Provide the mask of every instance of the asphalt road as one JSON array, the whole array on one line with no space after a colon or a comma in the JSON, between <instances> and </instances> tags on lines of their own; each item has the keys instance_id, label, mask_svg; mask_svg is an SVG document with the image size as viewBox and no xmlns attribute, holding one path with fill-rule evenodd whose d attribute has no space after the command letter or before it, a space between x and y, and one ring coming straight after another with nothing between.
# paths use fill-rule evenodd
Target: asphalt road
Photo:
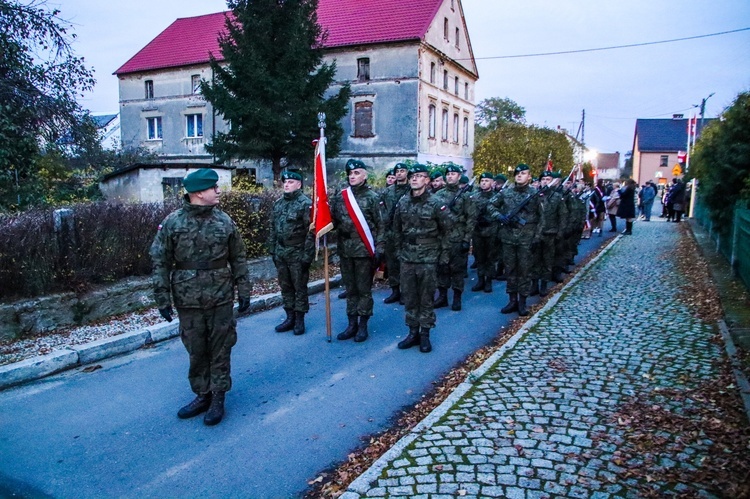
<instances>
[{"instance_id":1,"label":"asphalt road","mask_svg":"<svg viewBox=\"0 0 750 499\"><path fill-rule=\"evenodd\" d=\"M406 334L403 307L382 304L387 290L375 292L375 314L370 323L371 339L361 344L337 341L334 335L346 326L345 305L332 291L333 343L325 341L324 295L312 296L305 336L274 333L273 326L282 320L282 309L270 310L238 321L238 343L233 352L233 389L227 395L227 416L218 427L204 427L201 417L179 421L176 410L193 397L186 378L188 360L180 340L171 340L135 353L101 362L101 368L86 373L80 368L0 393L0 497L298 497L308 488L307 481L332 464L343 460L370 435L388 428L399 410L418 401L437 379L477 349L489 343L513 317L498 313L507 300L503 283L495 283L493 294L469 292L477 276L472 270L467 281L463 311L438 310L438 325L432 334L434 352L422 355L416 348L400 352L395 346ZM614 235L581 242L579 260Z\"/></svg>"}]
</instances>

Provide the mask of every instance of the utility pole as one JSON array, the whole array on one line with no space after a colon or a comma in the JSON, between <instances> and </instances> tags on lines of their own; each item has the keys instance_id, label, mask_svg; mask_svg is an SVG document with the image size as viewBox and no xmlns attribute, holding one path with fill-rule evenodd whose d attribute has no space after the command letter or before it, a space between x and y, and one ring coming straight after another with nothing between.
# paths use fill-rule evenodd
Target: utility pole
<instances>
[{"instance_id":1,"label":"utility pole","mask_svg":"<svg viewBox=\"0 0 750 499\"><path fill-rule=\"evenodd\" d=\"M697 127L696 132L696 139L697 139L700 131L702 130L704 122L705 110L707 100L715 94L716 93L712 93L706 97L702 99L700 106L700 127Z\"/></svg>"}]
</instances>

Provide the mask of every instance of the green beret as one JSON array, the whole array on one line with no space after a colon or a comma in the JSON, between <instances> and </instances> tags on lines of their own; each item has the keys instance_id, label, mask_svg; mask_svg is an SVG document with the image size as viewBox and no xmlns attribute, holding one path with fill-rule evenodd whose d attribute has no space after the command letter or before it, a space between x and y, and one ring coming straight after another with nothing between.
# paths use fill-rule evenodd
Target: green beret
<instances>
[{"instance_id":1,"label":"green beret","mask_svg":"<svg viewBox=\"0 0 750 499\"><path fill-rule=\"evenodd\" d=\"M417 163L416 163L409 168L408 173L409 176L416 173L429 173L429 168L425 165Z\"/></svg>"},{"instance_id":2,"label":"green beret","mask_svg":"<svg viewBox=\"0 0 750 499\"><path fill-rule=\"evenodd\" d=\"M544 170L546 171L541 172L540 179L546 177L553 177L554 179L554 175L553 172Z\"/></svg>"},{"instance_id":3,"label":"green beret","mask_svg":"<svg viewBox=\"0 0 750 499\"><path fill-rule=\"evenodd\" d=\"M515 167L514 174L517 174L523 171L531 170L530 169L530 168L527 164L523 163L520 163Z\"/></svg>"},{"instance_id":4,"label":"green beret","mask_svg":"<svg viewBox=\"0 0 750 499\"><path fill-rule=\"evenodd\" d=\"M433 180L440 177L444 177L444 172L443 172L440 170L436 170L430 174L430 179Z\"/></svg>"},{"instance_id":5,"label":"green beret","mask_svg":"<svg viewBox=\"0 0 750 499\"><path fill-rule=\"evenodd\" d=\"M463 173L463 169L461 166L451 162L449 162L442 165L441 164L441 168L443 168L446 173L451 172Z\"/></svg>"},{"instance_id":6,"label":"green beret","mask_svg":"<svg viewBox=\"0 0 750 499\"><path fill-rule=\"evenodd\" d=\"M495 181L498 182L505 182L507 181L507 177L505 175L501 174L497 174L494 178Z\"/></svg>"},{"instance_id":7,"label":"green beret","mask_svg":"<svg viewBox=\"0 0 750 499\"><path fill-rule=\"evenodd\" d=\"M386 172L386 177L389 176L395 176L395 166L394 168L388 169Z\"/></svg>"},{"instance_id":8,"label":"green beret","mask_svg":"<svg viewBox=\"0 0 750 499\"><path fill-rule=\"evenodd\" d=\"M187 175L183 180L183 185L187 193L193 193L203 191L212 188L217 185L219 178L218 174L214 170L207 168L202 168Z\"/></svg>"},{"instance_id":9,"label":"green beret","mask_svg":"<svg viewBox=\"0 0 750 499\"><path fill-rule=\"evenodd\" d=\"M289 180L289 179L293 180L297 180L301 182L303 181L303 177L302 176L299 172L290 170L288 170L283 172L281 177L282 181Z\"/></svg>"},{"instance_id":10,"label":"green beret","mask_svg":"<svg viewBox=\"0 0 750 499\"><path fill-rule=\"evenodd\" d=\"M469 183L469 179L468 176L464 175L462 175L459 180L459 183L467 184Z\"/></svg>"},{"instance_id":11,"label":"green beret","mask_svg":"<svg viewBox=\"0 0 750 499\"><path fill-rule=\"evenodd\" d=\"M552 172L551 174L552 178L561 178L561 173L559 172Z\"/></svg>"},{"instance_id":12,"label":"green beret","mask_svg":"<svg viewBox=\"0 0 750 499\"><path fill-rule=\"evenodd\" d=\"M349 159L346 164L345 169L347 174L349 174L352 170L357 169L368 169L367 165L365 165L365 163L360 160L354 159Z\"/></svg>"},{"instance_id":13,"label":"green beret","mask_svg":"<svg viewBox=\"0 0 750 499\"><path fill-rule=\"evenodd\" d=\"M409 171L409 166L403 163L399 162L393 168L394 173L397 170L401 169Z\"/></svg>"},{"instance_id":14,"label":"green beret","mask_svg":"<svg viewBox=\"0 0 750 499\"><path fill-rule=\"evenodd\" d=\"M479 177L480 181L482 179L494 179L494 175L490 172L483 172Z\"/></svg>"}]
</instances>

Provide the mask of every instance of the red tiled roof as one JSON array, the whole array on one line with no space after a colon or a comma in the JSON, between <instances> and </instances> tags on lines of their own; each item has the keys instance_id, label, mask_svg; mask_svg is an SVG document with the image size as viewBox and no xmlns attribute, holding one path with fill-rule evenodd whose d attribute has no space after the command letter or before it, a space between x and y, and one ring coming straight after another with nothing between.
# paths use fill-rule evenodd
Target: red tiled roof
<instances>
[{"instance_id":1,"label":"red tiled roof","mask_svg":"<svg viewBox=\"0 0 750 499\"><path fill-rule=\"evenodd\" d=\"M436 14L443 0L320 0L318 8L318 22L329 33L324 46L329 48L368 44L422 39ZM184 66L209 62L209 52L220 61L222 58L218 43L218 35L224 31L224 21L228 11L194 17L177 19L114 73L118 75L164 68Z\"/></svg>"}]
</instances>

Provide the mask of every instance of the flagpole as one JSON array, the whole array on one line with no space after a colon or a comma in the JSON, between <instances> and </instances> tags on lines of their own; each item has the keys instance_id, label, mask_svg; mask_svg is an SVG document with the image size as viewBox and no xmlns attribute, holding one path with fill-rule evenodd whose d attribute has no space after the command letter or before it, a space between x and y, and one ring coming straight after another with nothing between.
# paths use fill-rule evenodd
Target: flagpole
<instances>
[{"instance_id":1,"label":"flagpole","mask_svg":"<svg viewBox=\"0 0 750 499\"><path fill-rule=\"evenodd\" d=\"M332 343L331 307L330 292L329 263L329 256L327 242L327 236L325 233L323 236L324 260L324 281L326 330L326 337L328 342ZM325 144L325 137L324 133L326 125L325 122L326 114L321 112L317 114L320 133L320 138L321 144ZM325 171L321 173L325 176Z\"/></svg>"}]
</instances>

